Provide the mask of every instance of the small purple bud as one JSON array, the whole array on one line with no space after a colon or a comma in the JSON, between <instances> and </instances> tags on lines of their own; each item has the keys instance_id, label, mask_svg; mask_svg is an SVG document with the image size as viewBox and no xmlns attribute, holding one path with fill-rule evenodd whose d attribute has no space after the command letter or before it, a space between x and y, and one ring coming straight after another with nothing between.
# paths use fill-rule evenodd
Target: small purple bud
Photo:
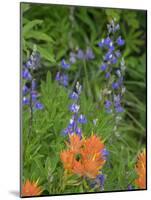
<instances>
[{"instance_id":1,"label":"small purple bud","mask_svg":"<svg viewBox=\"0 0 151 200\"><path fill-rule=\"evenodd\" d=\"M44 106L42 103L38 102L35 103L35 108L39 110L41 110L45 107Z\"/></svg>"},{"instance_id":2,"label":"small purple bud","mask_svg":"<svg viewBox=\"0 0 151 200\"><path fill-rule=\"evenodd\" d=\"M76 92L72 92L69 96L70 99L77 100L79 96L78 95Z\"/></svg>"},{"instance_id":3,"label":"small purple bud","mask_svg":"<svg viewBox=\"0 0 151 200\"><path fill-rule=\"evenodd\" d=\"M69 69L70 68L70 64L66 63L65 59L62 59L61 64L62 68L65 69Z\"/></svg>"},{"instance_id":4,"label":"small purple bud","mask_svg":"<svg viewBox=\"0 0 151 200\"><path fill-rule=\"evenodd\" d=\"M119 46L123 46L125 43L125 42L121 37L120 35L117 40L118 41L116 41Z\"/></svg>"},{"instance_id":5,"label":"small purple bud","mask_svg":"<svg viewBox=\"0 0 151 200\"><path fill-rule=\"evenodd\" d=\"M88 123L87 122L87 120L85 116L81 114L80 115L78 119L78 122L82 124Z\"/></svg>"},{"instance_id":6,"label":"small purple bud","mask_svg":"<svg viewBox=\"0 0 151 200\"><path fill-rule=\"evenodd\" d=\"M22 100L23 105L29 105L30 101L29 98L25 97L23 97L23 102Z\"/></svg>"}]
</instances>

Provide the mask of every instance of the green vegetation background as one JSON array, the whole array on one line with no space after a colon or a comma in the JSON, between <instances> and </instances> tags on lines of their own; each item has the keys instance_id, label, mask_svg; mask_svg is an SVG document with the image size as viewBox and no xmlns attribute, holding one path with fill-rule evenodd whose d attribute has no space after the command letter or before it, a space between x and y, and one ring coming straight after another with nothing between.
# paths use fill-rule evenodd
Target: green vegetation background
<instances>
[{"instance_id":1,"label":"green vegetation background","mask_svg":"<svg viewBox=\"0 0 151 200\"><path fill-rule=\"evenodd\" d=\"M103 170L106 177L104 191L127 190L129 184L136 188L133 184L136 175L134 171L137 154L140 150L146 146L146 11L114 9L58 6L52 5L29 4L21 3L22 24L22 52L23 62L27 60L31 53L35 44L41 55L41 66L36 76L38 82L41 101L46 108L42 111L36 111L34 114L34 120L31 134L29 136L29 121L30 115L27 109L23 109L23 135L22 137L23 173L22 179L23 183L27 178L34 180L38 179L44 190L43 194L73 193L94 191L86 185L81 187L78 177L73 177L66 180L63 174L63 170L59 155L61 150L65 148L64 140L67 140L60 133L67 125L71 116L68 110L68 106L70 102L67 89L58 85L54 80L59 65L62 58L69 59L69 53L79 48L84 49L91 47L95 54L95 60L84 63L77 63L72 66L69 72L71 87L77 73L77 78L83 86L84 90L81 99L81 108L83 112L87 117L89 123L83 127L84 134L88 136L93 132L102 137L110 154L106 165ZM114 125L114 121L111 116L102 111L98 110L94 111L97 99L99 98L101 87L104 83L99 71L99 67L103 54L96 44L105 36L107 31L106 26L109 20L115 18L120 24L120 31L122 36L125 40L125 45L123 49L123 56L126 62L127 67L125 80L126 90L124 101L126 110L117 133L113 131ZM99 120L95 128L92 121L95 117ZM86 63L87 71L87 76L85 76L84 65Z\"/></svg>"}]
</instances>

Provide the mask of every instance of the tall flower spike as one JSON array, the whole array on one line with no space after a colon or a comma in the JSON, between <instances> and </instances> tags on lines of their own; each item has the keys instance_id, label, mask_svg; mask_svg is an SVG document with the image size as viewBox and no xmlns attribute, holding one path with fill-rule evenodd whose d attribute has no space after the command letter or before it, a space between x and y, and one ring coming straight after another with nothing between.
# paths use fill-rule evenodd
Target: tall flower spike
<instances>
[{"instance_id":1,"label":"tall flower spike","mask_svg":"<svg viewBox=\"0 0 151 200\"><path fill-rule=\"evenodd\" d=\"M29 106L31 110L31 113L33 108L40 110L42 110L44 107L41 103L37 101L39 96L36 90L36 81L34 77L34 70L38 68L40 59L40 54L38 52L34 51L33 51L30 57L26 63L25 62L24 67L22 73L23 79L25 79L25 85L24 85L22 90L23 92L23 102L22 100L23 105Z\"/></svg>"},{"instance_id":2,"label":"tall flower spike","mask_svg":"<svg viewBox=\"0 0 151 200\"><path fill-rule=\"evenodd\" d=\"M22 197L23 197L38 196L42 194L42 189L39 185L38 187L38 181L34 182L35 181L31 182L30 180L25 180L27 181L23 184L21 193Z\"/></svg>"},{"instance_id":3,"label":"tall flower spike","mask_svg":"<svg viewBox=\"0 0 151 200\"><path fill-rule=\"evenodd\" d=\"M87 177L93 179L97 177L99 175L100 171L105 163L106 162L103 157L100 153L104 147L104 145L100 138L95 135L92 136L86 139L80 139L80 137L76 135L72 134L74 135L70 135L69 139L69 143L67 144L68 148L68 149L61 152L60 157L64 167L64 169L72 173L77 174L81 176Z\"/></svg>"},{"instance_id":4,"label":"tall flower spike","mask_svg":"<svg viewBox=\"0 0 151 200\"><path fill-rule=\"evenodd\" d=\"M145 149L141 152L140 152L137 158L137 162L135 168L136 172L138 176L139 177L135 180L135 184L141 189L146 189L146 151Z\"/></svg>"}]
</instances>

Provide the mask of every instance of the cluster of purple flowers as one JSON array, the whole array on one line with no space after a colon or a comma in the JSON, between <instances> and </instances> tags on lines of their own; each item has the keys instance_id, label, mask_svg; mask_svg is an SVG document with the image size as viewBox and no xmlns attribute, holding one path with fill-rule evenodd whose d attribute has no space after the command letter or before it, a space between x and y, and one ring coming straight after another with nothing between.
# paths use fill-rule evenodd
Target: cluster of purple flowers
<instances>
[{"instance_id":1,"label":"cluster of purple flowers","mask_svg":"<svg viewBox=\"0 0 151 200\"><path fill-rule=\"evenodd\" d=\"M23 99L22 100L22 104L25 105L32 106L34 109L41 110L44 108L43 104L38 101L39 94L38 93L36 90L37 84L36 85L36 80L34 79L33 74L34 70L35 70L39 67L40 55L38 52L33 51L33 52L28 60L24 65L22 73L22 76L24 80L24 84L22 90Z\"/></svg>"},{"instance_id":2,"label":"cluster of purple flowers","mask_svg":"<svg viewBox=\"0 0 151 200\"><path fill-rule=\"evenodd\" d=\"M59 81L57 82L65 87L67 87L69 82L69 80L68 76L65 71L68 70L70 68L70 64L65 61L65 59L62 59L61 64L61 66L62 70L65 70L63 71L58 71L56 75L56 77L55 79L57 80L55 81Z\"/></svg>"},{"instance_id":3,"label":"cluster of purple flowers","mask_svg":"<svg viewBox=\"0 0 151 200\"><path fill-rule=\"evenodd\" d=\"M81 49L78 49L77 53L71 52L70 55L70 61L73 65L77 60L85 60L83 59L88 60L92 60L96 57L95 56L91 48L87 48L85 52Z\"/></svg>"},{"instance_id":4,"label":"cluster of purple flowers","mask_svg":"<svg viewBox=\"0 0 151 200\"><path fill-rule=\"evenodd\" d=\"M105 73L105 79L109 82L109 86L112 92L111 93L110 98L106 98L104 105L107 113L112 113L113 109L114 109L116 113L120 113L124 111L123 106L122 108L121 102L123 94L125 91L125 87L123 82L124 78L125 69L124 60L123 58L121 59L122 56L120 51L119 48L125 44L125 41L121 38L123 37L119 36L115 39L115 32L117 32L120 28L119 24L114 24L116 23L112 20L110 24L107 25L108 31L108 36L100 41L97 45L102 49L106 51L104 57L103 56L103 61L100 67L100 70Z\"/></svg>"},{"instance_id":5,"label":"cluster of purple flowers","mask_svg":"<svg viewBox=\"0 0 151 200\"><path fill-rule=\"evenodd\" d=\"M81 137L82 133L82 131L80 127L79 128L79 124L85 124L87 123L87 119L86 118L83 114L79 114L80 107L79 102L79 97L81 93L82 87L79 83L78 81L76 84L76 86L75 91L71 91L73 92L69 94L69 98L73 100L73 102L69 107L69 109L72 114L72 116L66 129L63 130L63 134L65 135L69 134L73 134L75 133Z\"/></svg>"},{"instance_id":6,"label":"cluster of purple flowers","mask_svg":"<svg viewBox=\"0 0 151 200\"><path fill-rule=\"evenodd\" d=\"M78 60L92 60L96 57L95 56L91 48L87 48L87 50L85 52L81 49L78 50L76 54L75 52L70 52L69 62L65 62L67 61L63 58L61 61L60 67L61 65L61 70L57 72L56 77L56 81L59 81L57 82L65 87L67 87L69 83L69 78L67 73L65 72L70 69L71 65L75 63Z\"/></svg>"}]
</instances>

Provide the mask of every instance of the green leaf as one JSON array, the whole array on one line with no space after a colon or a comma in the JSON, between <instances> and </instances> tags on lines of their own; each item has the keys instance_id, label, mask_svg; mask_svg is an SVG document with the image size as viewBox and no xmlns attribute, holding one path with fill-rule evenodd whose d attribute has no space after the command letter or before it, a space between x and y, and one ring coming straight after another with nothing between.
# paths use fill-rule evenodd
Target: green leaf
<instances>
[{"instance_id":1,"label":"green leaf","mask_svg":"<svg viewBox=\"0 0 151 200\"><path fill-rule=\"evenodd\" d=\"M44 58L49 61L53 63L55 62L55 60L53 56L52 54L51 56L51 52L48 52L50 51L42 47L38 46L37 47L38 51L39 51L43 58Z\"/></svg>"},{"instance_id":2,"label":"green leaf","mask_svg":"<svg viewBox=\"0 0 151 200\"><path fill-rule=\"evenodd\" d=\"M23 31L23 35L25 36L28 32L32 30L34 26L35 27L37 25L39 25L43 23L43 20L35 19L37 20L29 21L25 26L24 24Z\"/></svg>"},{"instance_id":3,"label":"green leaf","mask_svg":"<svg viewBox=\"0 0 151 200\"><path fill-rule=\"evenodd\" d=\"M26 38L24 39L31 39L32 37L32 39L44 41L53 43L54 42L52 38L45 33L38 31L31 31L27 33L26 33L24 37Z\"/></svg>"}]
</instances>

